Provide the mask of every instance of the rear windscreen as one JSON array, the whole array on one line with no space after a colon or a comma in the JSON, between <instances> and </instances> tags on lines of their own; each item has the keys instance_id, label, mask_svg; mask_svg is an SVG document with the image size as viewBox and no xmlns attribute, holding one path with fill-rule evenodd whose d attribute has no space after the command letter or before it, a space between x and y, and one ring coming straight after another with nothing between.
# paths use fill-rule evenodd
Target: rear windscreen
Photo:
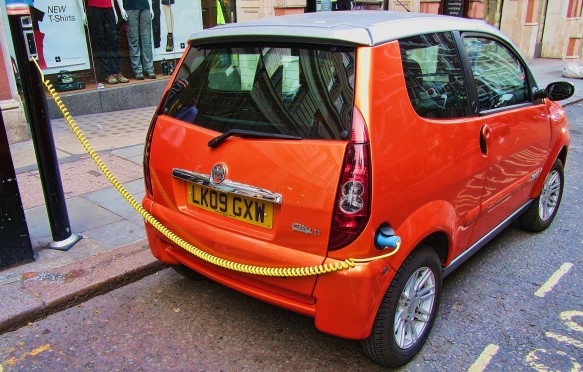
<instances>
[{"instance_id":1,"label":"rear windscreen","mask_svg":"<svg viewBox=\"0 0 583 372\"><path fill-rule=\"evenodd\" d=\"M214 46L194 47L190 49L181 66L164 105L164 114L222 133L232 129L238 129L297 136L307 139L346 139L351 126L353 105L355 70L355 48L324 46L314 48L309 46L303 47L280 45L226 47Z\"/></svg>"}]
</instances>

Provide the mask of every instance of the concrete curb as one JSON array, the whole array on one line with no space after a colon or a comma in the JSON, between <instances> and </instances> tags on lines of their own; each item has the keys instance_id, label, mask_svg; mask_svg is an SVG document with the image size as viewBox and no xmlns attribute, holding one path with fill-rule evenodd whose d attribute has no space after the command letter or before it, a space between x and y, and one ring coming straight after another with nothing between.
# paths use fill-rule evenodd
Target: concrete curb
<instances>
[{"instance_id":1,"label":"concrete curb","mask_svg":"<svg viewBox=\"0 0 583 372\"><path fill-rule=\"evenodd\" d=\"M59 93L60 96L70 112L78 116L83 115L112 112L123 110L153 106L157 106L164 90L169 82L169 78L164 78L156 80L138 83L134 83L125 85L109 86L105 89L91 90L73 93ZM48 116L52 119L60 119L62 115L52 97L47 97ZM91 102L94 104L87 104Z\"/></svg>"},{"instance_id":2,"label":"concrete curb","mask_svg":"<svg viewBox=\"0 0 583 372\"><path fill-rule=\"evenodd\" d=\"M569 101L563 104L562 105L563 108L568 107L575 104L582 102L583 102L583 97L579 98L578 98L572 101Z\"/></svg>"},{"instance_id":3,"label":"concrete curb","mask_svg":"<svg viewBox=\"0 0 583 372\"><path fill-rule=\"evenodd\" d=\"M98 295L103 294L152 274L167 267L152 256L146 239L45 272L27 272L22 274L20 281L0 286L0 296L3 300L3 310L0 315L0 334L15 330L31 322L45 317L56 312L72 307Z\"/></svg>"}]
</instances>

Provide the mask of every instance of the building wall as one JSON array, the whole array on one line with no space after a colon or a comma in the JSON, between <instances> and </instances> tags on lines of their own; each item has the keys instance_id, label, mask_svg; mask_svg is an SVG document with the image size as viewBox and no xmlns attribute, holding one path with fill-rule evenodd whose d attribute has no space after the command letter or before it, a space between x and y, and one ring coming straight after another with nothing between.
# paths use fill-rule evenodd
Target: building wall
<instances>
[{"instance_id":1,"label":"building wall","mask_svg":"<svg viewBox=\"0 0 583 372\"><path fill-rule=\"evenodd\" d=\"M542 42L542 57L553 58L564 58L572 60L580 58L582 52L581 40L583 36L583 23L581 17L581 6L582 0L552 0L548 2Z\"/></svg>"},{"instance_id":2,"label":"building wall","mask_svg":"<svg viewBox=\"0 0 583 372\"><path fill-rule=\"evenodd\" d=\"M0 108L3 118L9 143L13 143L25 141L29 139L29 133L21 99L19 97L12 68L11 58L7 46L7 37L4 26L4 18L0 16ZM0 12L4 14L4 9Z\"/></svg>"},{"instance_id":3,"label":"building wall","mask_svg":"<svg viewBox=\"0 0 583 372\"><path fill-rule=\"evenodd\" d=\"M536 57L553 58L562 58L568 60L578 60L583 54L583 21L581 15L583 0L469 0L468 18L482 19L494 26L499 28L511 39L526 58L531 59ZM405 3L411 10L416 9L425 13L438 13L440 0L410 0ZM389 0L389 10L404 10L396 0Z\"/></svg>"},{"instance_id":4,"label":"building wall","mask_svg":"<svg viewBox=\"0 0 583 372\"><path fill-rule=\"evenodd\" d=\"M394 0L390 0L388 6L388 10L393 11L407 11L407 9L412 12L420 12L420 3L422 3L418 0L402 0L398 1Z\"/></svg>"},{"instance_id":5,"label":"building wall","mask_svg":"<svg viewBox=\"0 0 583 372\"><path fill-rule=\"evenodd\" d=\"M0 89L0 101L11 99L12 97L9 86L9 79L8 70L9 66L5 63L0 63L0 87L6 87L6 89ZM0 47L0 61L5 62L4 53Z\"/></svg>"},{"instance_id":6,"label":"building wall","mask_svg":"<svg viewBox=\"0 0 583 372\"><path fill-rule=\"evenodd\" d=\"M237 21L239 22L246 21L275 16L274 0L238 0L236 5L237 11Z\"/></svg>"},{"instance_id":7,"label":"building wall","mask_svg":"<svg viewBox=\"0 0 583 372\"><path fill-rule=\"evenodd\" d=\"M273 0L274 14L276 16L291 14L303 13L306 5L306 0Z\"/></svg>"},{"instance_id":8,"label":"building wall","mask_svg":"<svg viewBox=\"0 0 583 372\"><path fill-rule=\"evenodd\" d=\"M439 12L440 2L439 0L427 0L423 1L423 0L420 3L419 8L421 13L436 14L440 13Z\"/></svg>"},{"instance_id":9,"label":"building wall","mask_svg":"<svg viewBox=\"0 0 583 372\"><path fill-rule=\"evenodd\" d=\"M538 12L533 11L540 6L539 0L506 0L503 7L501 21L501 25L500 29L514 41L523 55L528 58L533 58L535 54L535 49L539 27L538 18Z\"/></svg>"}]
</instances>

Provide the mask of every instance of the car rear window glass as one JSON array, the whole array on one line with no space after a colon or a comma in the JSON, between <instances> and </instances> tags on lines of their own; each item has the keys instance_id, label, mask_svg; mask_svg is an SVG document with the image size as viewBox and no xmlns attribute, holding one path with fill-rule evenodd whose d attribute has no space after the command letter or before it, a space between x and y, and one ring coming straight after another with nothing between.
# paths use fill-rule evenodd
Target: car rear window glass
<instances>
[{"instance_id":1,"label":"car rear window glass","mask_svg":"<svg viewBox=\"0 0 583 372\"><path fill-rule=\"evenodd\" d=\"M418 115L429 118L456 118L469 116L468 95L460 57L455 42L450 32L427 34L406 38L399 41L407 91L412 105Z\"/></svg>"},{"instance_id":2,"label":"car rear window glass","mask_svg":"<svg viewBox=\"0 0 583 372\"><path fill-rule=\"evenodd\" d=\"M167 115L222 133L232 129L238 129L297 136L307 139L346 139L351 123L353 107L355 71L355 48L324 46L319 47L279 44L257 45L217 46L192 47L185 57L167 97L163 111Z\"/></svg>"}]
</instances>

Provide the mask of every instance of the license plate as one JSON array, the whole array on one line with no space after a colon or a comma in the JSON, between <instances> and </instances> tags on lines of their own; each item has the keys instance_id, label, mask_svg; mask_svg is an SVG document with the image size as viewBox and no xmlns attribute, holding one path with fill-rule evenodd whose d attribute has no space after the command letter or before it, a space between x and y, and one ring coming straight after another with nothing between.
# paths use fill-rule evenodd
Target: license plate
<instances>
[{"instance_id":1,"label":"license plate","mask_svg":"<svg viewBox=\"0 0 583 372\"><path fill-rule=\"evenodd\" d=\"M272 229L273 211L273 203L266 201L247 197L235 194L222 192L218 190L209 188L198 184L189 184L188 202L193 206L225 216L240 221L265 228Z\"/></svg>"}]
</instances>

